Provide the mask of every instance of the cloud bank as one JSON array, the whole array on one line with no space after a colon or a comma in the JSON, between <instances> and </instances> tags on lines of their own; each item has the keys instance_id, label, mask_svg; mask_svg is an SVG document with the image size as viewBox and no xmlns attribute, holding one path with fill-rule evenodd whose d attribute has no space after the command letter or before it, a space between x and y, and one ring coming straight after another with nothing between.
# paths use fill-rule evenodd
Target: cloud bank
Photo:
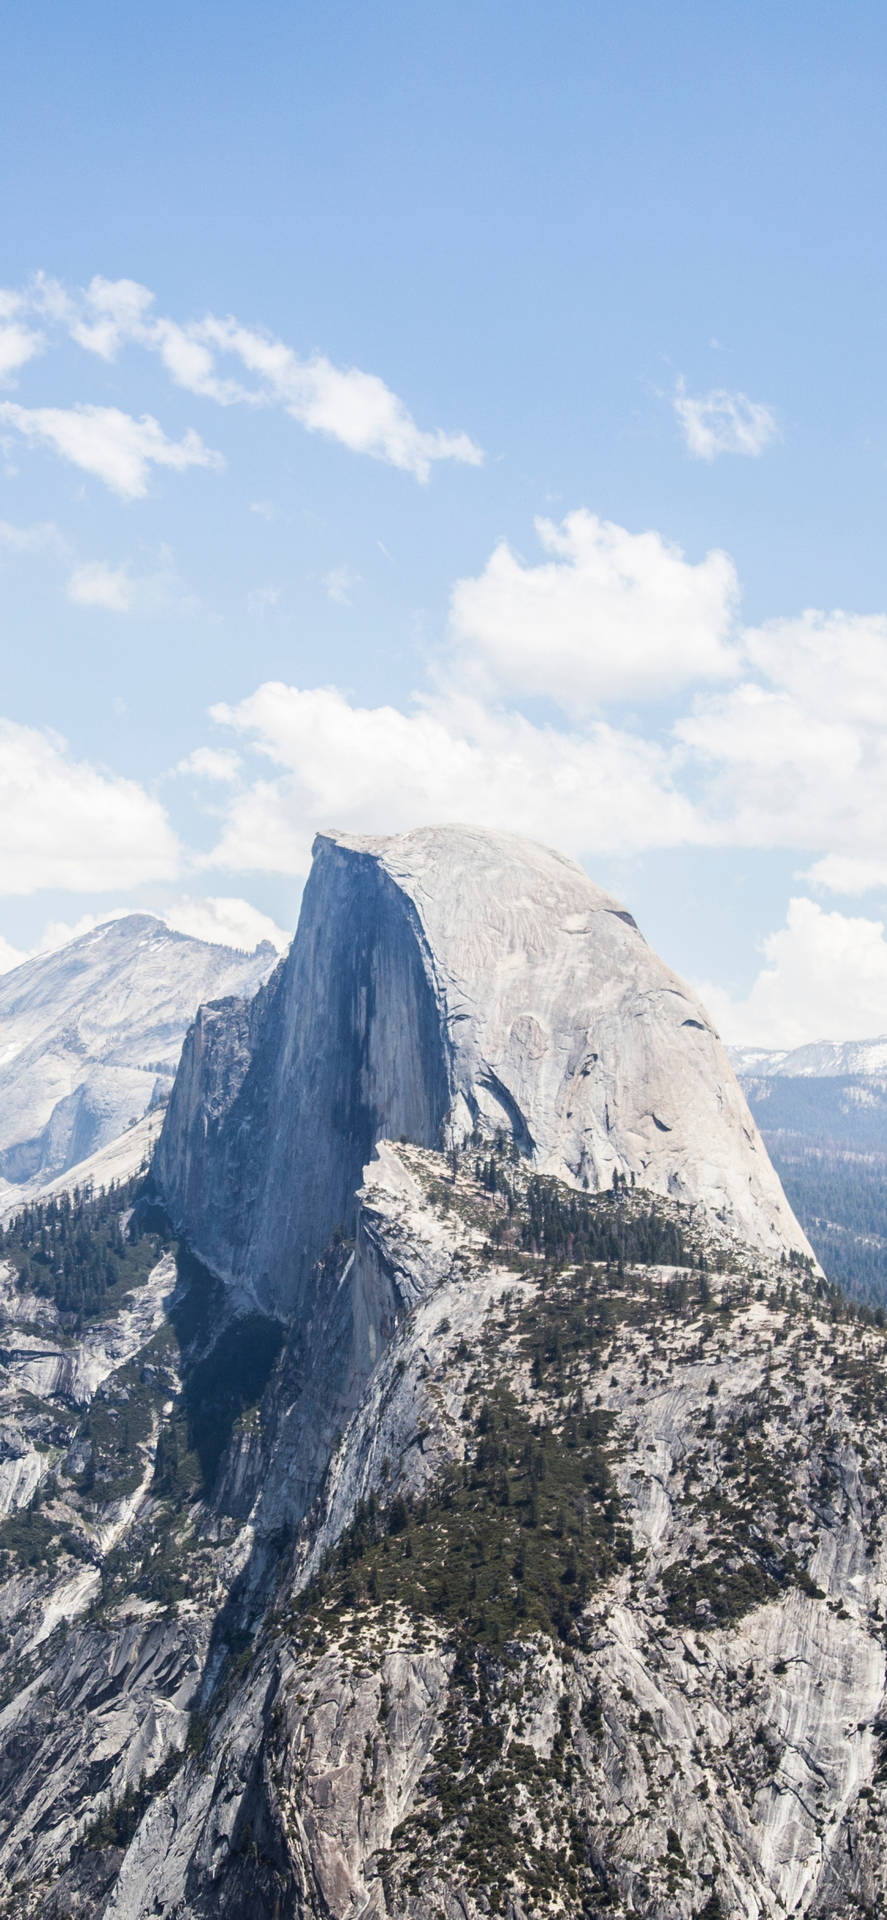
<instances>
[{"instance_id":1,"label":"cloud bank","mask_svg":"<svg viewBox=\"0 0 887 1920\"><path fill-rule=\"evenodd\" d=\"M400 831L416 825L459 820L502 827L546 839L577 855L603 851L630 853L652 846L675 846L700 837L692 805L675 787L664 752L654 743L597 721L581 733L536 725L516 711L491 709L469 695L455 693L417 701L413 709L356 707L336 688L305 689L267 682L242 703L214 706L211 716L275 766L275 772L244 784L230 801L211 863L236 870L304 875L309 862L311 841L317 828L337 824L369 831Z\"/></svg>"},{"instance_id":2,"label":"cloud bank","mask_svg":"<svg viewBox=\"0 0 887 1920\"><path fill-rule=\"evenodd\" d=\"M174 877L182 858L179 844L162 806L137 783L73 758L59 735L0 720L0 817L5 825L0 840L0 892L25 896L43 888L101 892Z\"/></svg>"},{"instance_id":3,"label":"cloud bank","mask_svg":"<svg viewBox=\"0 0 887 1920\"><path fill-rule=\"evenodd\" d=\"M762 941L765 963L746 998L735 999L712 983L703 983L699 990L716 1023L731 1043L791 1048L818 1039L844 1040L874 1038L887 1031L887 947L883 922L826 910L807 897L790 900L785 926Z\"/></svg>"},{"instance_id":4,"label":"cloud bank","mask_svg":"<svg viewBox=\"0 0 887 1920\"><path fill-rule=\"evenodd\" d=\"M551 697L566 711L619 697L653 699L699 679L721 679L736 674L738 660L731 638L739 587L733 562L723 552L713 551L695 565L653 530L636 535L583 509L569 513L559 525L540 517L534 525L546 559L534 565L523 562L504 541L497 546L479 577L458 581L451 599L451 627L461 652L460 671L480 669L490 685L507 692Z\"/></svg>"}]
</instances>

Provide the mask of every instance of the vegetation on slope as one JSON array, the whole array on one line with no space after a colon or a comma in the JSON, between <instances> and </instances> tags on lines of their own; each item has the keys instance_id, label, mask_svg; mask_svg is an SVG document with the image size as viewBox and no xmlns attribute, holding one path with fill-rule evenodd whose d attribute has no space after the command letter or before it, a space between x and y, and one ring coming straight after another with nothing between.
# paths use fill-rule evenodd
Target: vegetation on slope
<instances>
[{"instance_id":1,"label":"vegetation on slope","mask_svg":"<svg viewBox=\"0 0 887 1920\"><path fill-rule=\"evenodd\" d=\"M183 1245L177 1245L163 1214L141 1200L145 1182L138 1178L98 1196L77 1193L27 1208L11 1224L2 1239L2 1255L18 1272L21 1287L54 1301L62 1318L59 1333L63 1349L87 1323L97 1335L135 1296L163 1252L175 1253L176 1279L169 1316L130 1360L114 1368L84 1408L57 1397L48 1403L29 1395L29 1425L49 1467L30 1503L0 1520L0 1577L22 1570L58 1569L65 1557L101 1568L101 1605L109 1606L126 1594L167 1608L190 1594L200 1553L200 1516L236 1427L259 1403L282 1345L282 1328L258 1313L227 1320L223 1288ZM111 1552L99 1553L95 1537L109 1514L143 1485L149 1501Z\"/></svg>"},{"instance_id":2,"label":"vegetation on slope","mask_svg":"<svg viewBox=\"0 0 887 1920\"><path fill-rule=\"evenodd\" d=\"M746 1076L743 1081L746 1094L788 1198L828 1276L854 1300L887 1308L887 1079L878 1074L777 1076Z\"/></svg>"},{"instance_id":3,"label":"vegetation on slope","mask_svg":"<svg viewBox=\"0 0 887 1920\"><path fill-rule=\"evenodd\" d=\"M145 1181L138 1175L97 1194L77 1190L26 1206L0 1233L0 1255L17 1271L20 1287L52 1302L76 1332L88 1320L115 1310L125 1296L142 1284L158 1258L161 1242L159 1233L147 1229L133 1207Z\"/></svg>"},{"instance_id":4,"label":"vegetation on slope","mask_svg":"<svg viewBox=\"0 0 887 1920\"><path fill-rule=\"evenodd\" d=\"M768 1148L788 1198L829 1278L851 1299L883 1310L887 1305L887 1155L838 1152L830 1148L818 1148L778 1135L768 1138Z\"/></svg>"},{"instance_id":5,"label":"vegetation on slope","mask_svg":"<svg viewBox=\"0 0 887 1920\"><path fill-rule=\"evenodd\" d=\"M499 1290L475 1344L443 1337L432 1355L436 1391L447 1383L461 1407L458 1439L442 1472L416 1495L393 1462L308 1587L293 1596L291 1559L284 1559L276 1613L256 1643L235 1606L219 1618L218 1651L229 1650L217 1693L196 1718L191 1765L219 1737L221 1716L264 1649L312 1673L325 1654L373 1668L394 1627L446 1652L450 1679L440 1732L404 1818L378 1862L395 1912L401 1899L436 1900L441 1877L503 1914L516 1887L533 1915L600 1916L621 1910L630 1871L588 1813L600 1755L628 1745L649 1781L651 1834L664 1765L653 1720L626 1689L606 1692L594 1645L611 1599L704 1639L786 1590L817 1595L810 1571L819 1531L842 1491L839 1429L879 1432L887 1412L884 1340L877 1316L852 1309L797 1258L774 1271L728 1248L698 1215L618 1183L607 1195L579 1194L526 1172L503 1147L456 1166L425 1156L431 1204L475 1228L476 1271L493 1268ZM217 1283L180 1248L179 1288L169 1323L98 1394L87 1412L57 1406L40 1414L56 1465L37 1502L0 1533L6 1572L41 1574L66 1553L101 1560L101 1588L91 1623L105 1633L132 1603L168 1612L218 1593L219 1559L205 1512L232 1437L260 1403L276 1364L282 1331L256 1314L225 1328ZM681 1553L656 1566L631 1538L636 1483L645 1472L641 1427L648 1402L681 1393L682 1457L661 1469ZM718 1914L718 1888L690 1864L687 1836L668 1827L649 1846L639 1832L630 1873L631 1911ZM179 1763L105 1807L86 1835L97 1854L126 1844L142 1812ZM100 1557L94 1544L99 1524L144 1479L147 1495L113 1552ZM245 1816L236 1869L277 1887L259 1826ZM555 1727L543 1741L533 1717L546 1686L555 1684ZM729 1758L731 1793L767 1757ZM759 1383L737 1398L729 1376L740 1362ZM135 1231L164 1245L160 1220L145 1214ZM375 1789L366 1757L366 1802Z\"/></svg>"}]
</instances>

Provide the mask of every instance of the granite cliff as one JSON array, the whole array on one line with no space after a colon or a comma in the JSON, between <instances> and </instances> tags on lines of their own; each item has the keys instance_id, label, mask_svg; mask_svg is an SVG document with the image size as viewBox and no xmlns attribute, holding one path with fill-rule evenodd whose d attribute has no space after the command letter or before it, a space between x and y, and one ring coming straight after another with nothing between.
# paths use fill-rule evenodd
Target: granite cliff
<instances>
[{"instance_id":1,"label":"granite cliff","mask_svg":"<svg viewBox=\"0 0 887 1920\"><path fill-rule=\"evenodd\" d=\"M319 835L296 936L287 960L251 1009L207 1007L189 1035L155 1161L155 1177L169 1214L210 1268L273 1311L300 1313L301 1289L337 1225L352 1231L361 1172L380 1137L458 1146L476 1131L506 1134L537 1169L592 1192L625 1175L659 1195L702 1204L750 1245L810 1252L775 1178L727 1058L702 1006L649 948L629 914L569 860L528 840L465 828L440 828L386 839Z\"/></svg>"},{"instance_id":2,"label":"granite cliff","mask_svg":"<svg viewBox=\"0 0 887 1920\"><path fill-rule=\"evenodd\" d=\"M1 1627L7 1643L0 1725L0 1915L9 1920L573 1920L872 1920L886 1902L887 1335L876 1317L849 1307L818 1270L789 1211L705 1012L650 952L625 911L559 856L506 837L450 829L367 843L322 836L293 951L253 1002L205 1007L188 1037L150 1183L73 1208L57 1201L20 1219L0 1247Z\"/></svg>"}]
</instances>

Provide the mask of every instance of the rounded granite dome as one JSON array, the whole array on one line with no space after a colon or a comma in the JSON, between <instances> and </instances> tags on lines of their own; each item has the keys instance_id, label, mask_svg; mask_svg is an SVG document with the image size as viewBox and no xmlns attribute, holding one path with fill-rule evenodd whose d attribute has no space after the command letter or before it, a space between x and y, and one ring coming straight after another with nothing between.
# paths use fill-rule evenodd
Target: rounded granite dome
<instances>
[{"instance_id":1,"label":"rounded granite dome","mask_svg":"<svg viewBox=\"0 0 887 1920\"><path fill-rule=\"evenodd\" d=\"M391 837L319 834L291 954L250 1011L217 1009L196 1025L186 1047L155 1165L171 1213L210 1266L274 1308L292 1310L333 1230L353 1224L362 1172L380 1138L402 1138L430 1147L505 1130L540 1170L594 1191L621 1174L654 1193L701 1205L752 1248L809 1252L763 1147L723 1048L698 1000L650 949L628 912L569 859L525 839L471 827L444 826Z\"/></svg>"}]
</instances>

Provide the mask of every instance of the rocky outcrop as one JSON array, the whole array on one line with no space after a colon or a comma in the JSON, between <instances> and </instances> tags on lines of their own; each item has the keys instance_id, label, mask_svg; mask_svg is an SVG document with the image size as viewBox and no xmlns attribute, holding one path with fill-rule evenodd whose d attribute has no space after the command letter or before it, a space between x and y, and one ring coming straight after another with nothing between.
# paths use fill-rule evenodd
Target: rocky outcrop
<instances>
[{"instance_id":1,"label":"rocky outcrop","mask_svg":"<svg viewBox=\"0 0 887 1920\"><path fill-rule=\"evenodd\" d=\"M507 836L444 828L380 842L321 836L292 952L254 998L205 1005L191 1027L154 1163L153 1186L107 1235L112 1197L93 1216L127 1276L87 1295L79 1324L46 1221L26 1219L6 1242L0 1289L0 1625L6 1646L0 1714L0 1917L8 1920L483 1920L717 1920L863 1920L887 1899L884 1624L887 1605L887 1351L883 1327L846 1313L810 1260L704 1010L649 950L626 912L560 856ZM96 1273L83 1210L84 1268Z\"/></svg>"},{"instance_id":2,"label":"rocky outcrop","mask_svg":"<svg viewBox=\"0 0 887 1920\"><path fill-rule=\"evenodd\" d=\"M621 1269L525 1251L535 1201L528 1170L506 1155L461 1161L389 1143L367 1170L350 1279L354 1297L388 1298L393 1315L300 1537L255 1544L256 1510L268 1493L256 1471L256 1507L215 1546L205 1529L200 1580L178 1602L175 1635L158 1605L117 1584L99 1614L27 1669L3 1720L10 1820L0 1862L18 1875L16 1920L74 1912L85 1860L101 1861L103 1920L317 1920L400 1920L622 1916L652 1920L858 1918L884 1908L887 1801L884 1761L887 1452L876 1410L887 1403L885 1334L838 1316L816 1276L749 1254L701 1211L662 1202L660 1230L681 1233L684 1265L634 1262L630 1250L649 1229L649 1200L638 1192L587 1202L594 1231L614 1230L625 1252ZM288 1385L277 1371L249 1429L266 1471L284 1471ZM115 1852L113 1809L142 1764L148 1777ZM149 1545L157 1499L147 1491L130 1531ZM568 1188L545 1184L546 1201L578 1230ZM246 1441L234 1435L219 1488Z\"/></svg>"},{"instance_id":3,"label":"rocky outcrop","mask_svg":"<svg viewBox=\"0 0 887 1920\"><path fill-rule=\"evenodd\" d=\"M336 1226L352 1233L360 1174L379 1138L406 1138L432 1147L505 1132L536 1167L578 1187L599 1190L623 1175L655 1193L703 1205L747 1242L770 1250L810 1250L781 1192L722 1047L702 1006L648 947L628 913L564 857L522 839L468 828L439 828L384 839L320 835L290 956L251 1012L213 1007L191 1031L155 1160L156 1182L172 1217L214 1271L276 1313L302 1315L302 1289Z\"/></svg>"},{"instance_id":4,"label":"rocky outcrop","mask_svg":"<svg viewBox=\"0 0 887 1920\"><path fill-rule=\"evenodd\" d=\"M155 1156L154 1176L168 1212L213 1271L282 1316L303 1316L312 1270L337 1227L353 1232L356 1188L378 1137L403 1135L431 1145L437 1141L449 1104L446 1043L417 916L380 863L322 839L306 886L298 932L287 960L249 1015L238 1009L209 1008L188 1036L177 1086Z\"/></svg>"}]
</instances>

